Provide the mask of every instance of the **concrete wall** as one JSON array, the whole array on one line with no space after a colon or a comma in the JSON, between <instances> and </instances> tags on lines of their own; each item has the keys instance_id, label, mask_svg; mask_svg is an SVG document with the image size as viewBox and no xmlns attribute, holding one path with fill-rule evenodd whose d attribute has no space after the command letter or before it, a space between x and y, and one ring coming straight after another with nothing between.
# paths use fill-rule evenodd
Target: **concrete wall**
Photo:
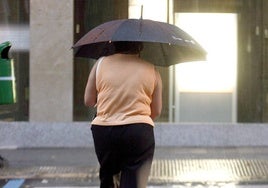
<instances>
[{"instance_id":1,"label":"concrete wall","mask_svg":"<svg viewBox=\"0 0 268 188\"><path fill-rule=\"evenodd\" d=\"M156 146L167 146L190 147L227 147L250 146L268 146L268 124L179 124L157 123L155 129ZM75 123L45 123L23 122L0 122L0 149L50 147L54 148L65 147L94 147L89 124L85 122L81 123L73 122Z\"/></svg>"},{"instance_id":2,"label":"concrete wall","mask_svg":"<svg viewBox=\"0 0 268 188\"><path fill-rule=\"evenodd\" d=\"M49 122L71 122L73 115L73 52L71 48L73 44L73 0L62 0L58 1L52 0L31 0L30 3L30 79L30 121Z\"/></svg>"}]
</instances>

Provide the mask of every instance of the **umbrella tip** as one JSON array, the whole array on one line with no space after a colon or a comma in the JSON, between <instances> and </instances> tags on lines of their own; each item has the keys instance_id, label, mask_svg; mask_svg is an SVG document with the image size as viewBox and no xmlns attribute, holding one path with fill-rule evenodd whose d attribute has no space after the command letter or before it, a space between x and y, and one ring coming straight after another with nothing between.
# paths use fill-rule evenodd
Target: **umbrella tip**
<instances>
[{"instance_id":1,"label":"umbrella tip","mask_svg":"<svg viewBox=\"0 0 268 188\"><path fill-rule=\"evenodd\" d=\"M141 15L140 19L143 19L143 5L141 5Z\"/></svg>"}]
</instances>

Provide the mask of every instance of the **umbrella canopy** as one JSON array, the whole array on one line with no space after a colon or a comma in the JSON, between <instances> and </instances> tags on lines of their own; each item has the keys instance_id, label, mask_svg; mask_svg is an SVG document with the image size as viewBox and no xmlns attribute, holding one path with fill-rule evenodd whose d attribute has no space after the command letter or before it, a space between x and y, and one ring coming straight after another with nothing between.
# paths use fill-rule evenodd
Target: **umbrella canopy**
<instances>
[{"instance_id":1,"label":"umbrella canopy","mask_svg":"<svg viewBox=\"0 0 268 188\"><path fill-rule=\"evenodd\" d=\"M173 25L167 23L143 19L123 19L121 20L116 20L104 23L94 28L81 38L73 47L76 51L74 56L79 57L84 57L96 59L102 56L109 55L114 53L113 42L120 41L128 41L143 42L144 47L141 53L141 57L150 62L158 66L168 66L183 62L205 60L206 56L205 50L188 34L179 28Z\"/></svg>"}]
</instances>

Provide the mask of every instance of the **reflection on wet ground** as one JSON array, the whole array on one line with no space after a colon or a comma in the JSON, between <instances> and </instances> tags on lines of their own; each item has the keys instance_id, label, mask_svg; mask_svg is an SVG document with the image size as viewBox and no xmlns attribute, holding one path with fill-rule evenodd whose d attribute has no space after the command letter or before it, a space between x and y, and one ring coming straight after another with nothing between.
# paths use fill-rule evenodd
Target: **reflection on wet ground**
<instances>
[{"instance_id":1,"label":"reflection on wet ground","mask_svg":"<svg viewBox=\"0 0 268 188\"><path fill-rule=\"evenodd\" d=\"M156 160L153 162L150 180L156 183L165 183L171 182L175 184L185 182L201 182L207 184L212 184L215 182L219 183L224 182L246 183L253 182L261 182L259 183L268 182L268 160L257 160L249 159L251 160L231 159L190 159L192 160L184 159L180 159L178 160L174 159L172 160Z\"/></svg>"},{"instance_id":2,"label":"reflection on wet ground","mask_svg":"<svg viewBox=\"0 0 268 188\"><path fill-rule=\"evenodd\" d=\"M155 158L152 165L148 188L268 188L268 147L241 148L165 148L157 148ZM95 188L99 186L98 171L98 164L95 158L93 149L76 148L78 149L39 149L6 151L2 150L1 153L5 158L9 159L10 165L4 168L0 169L0 188L9 182L17 179L24 180L22 188L56 188L69 188L82 187Z\"/></svg>"},{"instance_id":3,"label":"reflection on wet ground","mask_svg":"<svg viewBox=\"0 0 268 188\"><path fill-rule=\"evenodd\" d=\"M268 160L224 159L170 159L168 160L154 160L153 163L149 180L149 184L151 188L155 187L156 188L168 187L173 188L185 188L189 187L194 188L226 188L251 187L249 188L258 187L268 187ZM23 186L32 185L27 187L33 187L34 184L36 188L44 188L44 185L49 186L53 186L60 183L64 184L68 184L69 181L74 182L79 182L80 185L91 186L96 186L99 184L98 175L98 167L74 167L44 166L42 167L14 168L0 171L0 175L1 179L27 179Z\"/></svg>"}]
</instances>

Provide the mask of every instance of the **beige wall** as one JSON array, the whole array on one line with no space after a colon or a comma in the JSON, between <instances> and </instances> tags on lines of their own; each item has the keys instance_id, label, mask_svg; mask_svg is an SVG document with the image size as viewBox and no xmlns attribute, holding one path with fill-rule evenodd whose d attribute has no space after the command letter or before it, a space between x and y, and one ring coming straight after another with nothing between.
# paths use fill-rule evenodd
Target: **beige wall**
<instances>
[{"instance_id":1,"label":"beige wall","mask_svg":"<svg viewBox=\"0 0 268 188\"><path fill-rule=\"evenodd\" d=\"M73 43L73 0L62 0L58 1L54 0L31 0L30 5L30 76L30 121L49 122L68 122L72 121L73 113L73 57L71 47Z\"/></svg>"}]
</instances>

